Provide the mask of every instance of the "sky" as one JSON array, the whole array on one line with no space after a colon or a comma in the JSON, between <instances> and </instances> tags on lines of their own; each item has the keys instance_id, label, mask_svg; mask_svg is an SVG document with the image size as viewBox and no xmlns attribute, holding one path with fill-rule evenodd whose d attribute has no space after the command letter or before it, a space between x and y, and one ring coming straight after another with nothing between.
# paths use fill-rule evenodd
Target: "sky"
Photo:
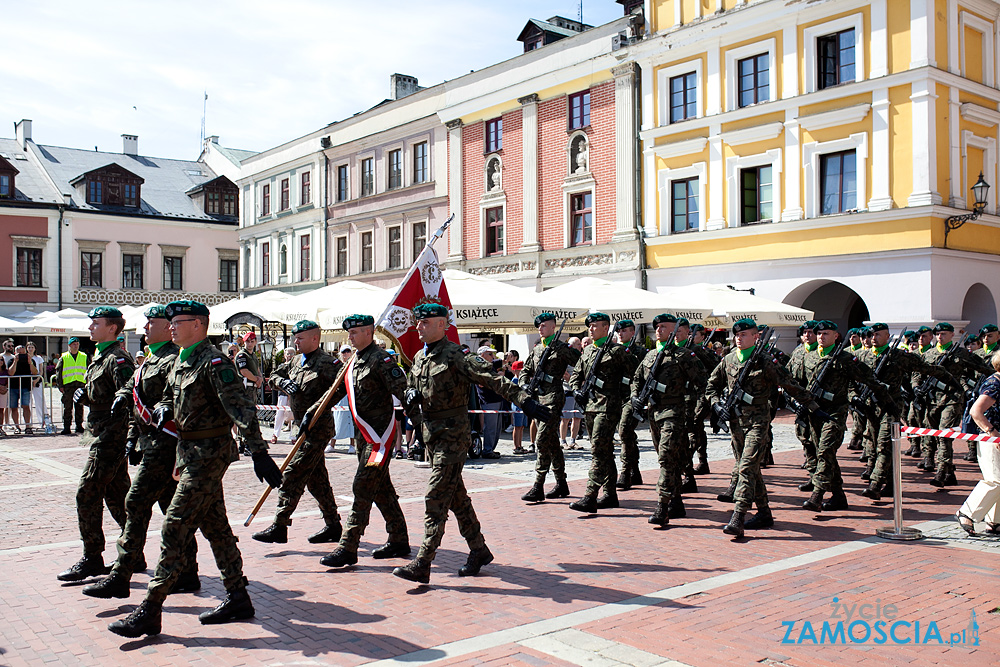
<instances>
[{"instance_id":1,"label":"sky","mask_svg":"<svg viewBox=\"0 0 1000 667\"><path fill-rule=\"evenodd\" d=\"M23 118L33 120L33 138L38 144L121 152L123 133L138 135L140 155L195 160L199 154L203 105L207 104L205 135L219 135L222 146L261 152L366 109L388 97L391 73L415 75L422 86L434 85L520 54L523 46L515 39L529 18L544 19L557 15L577 19L580 0L369 0L365 3L342 0L108 0L26 2L22 0L0 0L4 23L4 51L8 56L0 60L0 137L14 138L14 123ZM623 16L622 6L612 0L583 0L584 22L598 26Z\"/></svg>"}]
</instances>

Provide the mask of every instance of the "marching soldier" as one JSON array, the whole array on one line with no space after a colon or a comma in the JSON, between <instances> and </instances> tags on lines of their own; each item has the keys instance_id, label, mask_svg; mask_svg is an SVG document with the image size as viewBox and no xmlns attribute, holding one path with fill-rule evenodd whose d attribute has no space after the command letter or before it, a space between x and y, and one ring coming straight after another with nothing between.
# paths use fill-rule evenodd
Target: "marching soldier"
<instances>
[{"instance_id":1,"label":"marching soldier","mask_svg":"<svg viewBox=\"0 0 1000 667\"><path fill-rule=\"evenodd\" d=\"M169 323L164 306L155 305L146 310L146 341L150 349L150 357L117 393L111 407L112 420L126 420L130 410L134 410L125 448L129 462L139 466L125 502L126 525L118 541L118 557L108 577L83 589L83 594L98 598L128 598L132 573L146 569L143 552L154 503L158 502L165 515L178 484L173 478L177 445L176 437L151 425L151 409L161 399L168 375L176 360L179 349L170 339ZM172 592L191 592L201 589L198 574L196 541L192 540L184 559L186 565Z\"/></svg>"},{"instance_id":2,"label":"marching soldier","mask_svg":"<svg viewBox=\"0 0 1000 667\"><path fill-rule=\"evenodd\" d=\"M576 365L581 353L563 341L556 339L556 318L554 314L547 312L537 316L533 321L541 339L529 354L519 375L519 386L526 389L536 375L540 375L537 385L537 401L550 409L552 415L549 421L537 420L535 481L532 487L521 499L527 502L541 502L545 499L564 498L570 496L566 476L564 454L559 442L559 427L565 402L565 396L562 379L567 369ZM551 466L556 482L555 486L549 493L544 493L544 480ZM552 348L541 368L541 360L546 348Z\"/></svg>"},{"instance_id":3,"label":"marching soldier","mask_svg":"<svg viewBox=\"0 0 1000 667\"><path fill-rule=\"evenodd\" d=\"M793 377L798 375L801 371L804 360L806 354L815 350L817 346L816 334L813 328L816 323L814 319L801 324L797 331L800 343L793 351L787 369ZM817 462L815 449L809 431L809 424L807 420L797 420L795 424L795 433L803 447L804 459L803 468L807 470L810 477L814 474ZM812 491L812 485L811 480L799 486L799 490L806 491Z\"/></svg>"},{"instance_id":4,"label":"marching soldier","mask_svg":"<svg viewBox=\"0 0 1000 667\"><path fill-rule=\"evenodd\" d=\"M936 440L929 437L911 438L911 448L908 452L911 456L922 458L916 468L931 473L934 469L934 458L936 451ZM923 375L914 373L911 379L911 392L914 396L912 403L914 410L914 414L910 424L923 428L930 428L930 423L927 416L927 407L922 399L915 397L915 391L923 381ZM917 346L915 353L922 356L934 346L934 333L931 327L924 325L916 330Z\"/></svg>"},{"instance_id":5,"label":"marching soldier","mask_svg":"<svg viewBox=\"0 0 1000 667\"><path fill-rule=\"evenodd\" d=\"M929 390L923 399L927 410L927 420L933 429L945 429L952 428L961 423L965 390L963 383L967 381L974 385L982 374L992 374L993 369L986 361L960 346L952 350L958 343L954 341L954 327L950 323L942 322L935 326L937 345L930 348L922 356L927 364L943 366L958 381L947 383L937 379L929 382ZM952 438L933 437L928 439L936 441L937 447L934 464L935 475L930 484L936 487L957 485L952 457ZM924 461L925 471L928 464Z\"/></svg>"},{"instance_id":6,"label":"marching soldier","mask_svg":"<svg viewBox=\"0 0 1000 667\"><path fill-rule=\"evenodd\" d=\"M852 383L859 383L871 388L878 402L891 401L885 387L874 378L871 369L846 350L837 351L837 324L828 320L820 320L815 327L818 343L817 350L806 355L796 377L800 384L818 392L817 402L826 414L811 411L808 416L810 432L817 456L817 465L812 477L812 494L803 504L803 508L817 512L843 510L849 506L843 488L843 479L837 459L837 451L843 443L848 407L848 389ZM825 374L821 385L814 387L814 382L821 373ZM829 491L831 498L824 503L823 497Z\"/></svg>"},{"instance_id":7,"label":"marching soldier","mask_svg":"<svg viewBox=\"0 0 1000 667\"><path fill-rule=\"evenodd\" d=\"M474 576L494 558L486 544L478 520L462 478L462 471L471 440L467 400L471 383L485 386L521 407L528 418L549 421L552 417L549 409L528 396L527 392L492 371L492 366L479 356L465 355L460 346L444 337L450 325L448 309L440 304L424 303L413 309L417 333L425 348L416 354L411 368L405 406L412 412L416 405L420 406L421 418L416 427L422 429L424 445L431 467L425 503L425 536L416 558L406 565L393 570L394 576L420 583L429 583L430 566L443 536L449 510L454 513L461 533L471 550L466 564L459 569L458 576Z\"/></svg>"},{"instance_id":8,"label":"marching soldier","mask_svg":"<svg viewBox=\"0 0 1000 667\"><path fill-rule=\"evenodd\" d=\"M326 567L341 567L356 564L360 540L369 521L373 502L378 507L386 523L388 542L372 552L373 559L406 558L411 554L406 523L389 472L396 430L393 396L402 402L405 398L406 377L394 358L374 342L374 320L373 316L356 314L345 319L342 325L348 334L350 344L357 352L349 366L344 381L333 395L330 404L338 403L346 394L356 426L358 466L353 483L353 503L338 547L319 561ZM303 417L303 428L307 427L319 405L317 403Z\"/></svg>"},{"instance_id":9,"label":"marching soldier","mask_svg":"<svg viewBox=\"0 0 1000 667\"><path fill-rule=\"evenodd\" d=\"M325 409L316 425L310 429L306 426L308 436L284 469L274 521L269 527L252 535L253 540L268 543L287 543L287 530L292 521L292 515L303 493L307 488L319 505L325 524L323 529L307 538L310 543L329 543L338 541L342 533L342 526L325 461L324 449L334 433L333 413ZM288 395L293 418L303 424L306 411L320 399L334 382L342 363L320 347L321 330L319 324L310 320L301 320L292 327L293 343L298 353L279 367L269 378L270 383Z\"/></svg>"},{"instance_id":10,"label":"marching soldier","mask_svg":"<svg viewBox=\"0 0 1000 667\"><path fill-rule=\"evenodd\" d=\"M1000 347L1000 329L994 324L987 324L980 329L979 334L982 343L982 347L974 353L988 362L992 356Z\"/></svg>"},{"instance_id":11,"label":"marching soldier","mask_svg":"<svg viewBox=\"0 0 1000 667\"><path fill-rule=\"evenodd\" d=\"M572 510L594 514L598 509L615 508L619 507L617 494L613 436L616 425L620 422L625 392L622 380L629 367L630 362L624 349L619 345L608 339L610 330L610 317L606 314L597 312L589 314L585 321L593 342L584 349L580 360L574 369L569 382L578 404L585 412L587 430L591 441L592 459L585 496L569 505ZM583 396L581 391L591 375L593 380L589 396ZM605 494L598 499L598 492L603 488ZM606 346L605 352L601 355L601 348Z\"/></svg>"},{"instance_id":12,"label":"marching soldier","mask_svg":"<svg viewBox=\"0 0 1000 667\"><path fill-rule=\"evenodd\" d=\"M857 390L853 385L849 391L850 412L852 419L852 437L846 449L853 451L859 451L863 449L862 441L864 437L864 431L866 423L866 417L862 414L854 406ZM844 349L864 361L863 356L867 351L863 344L860 328L852 328L847 331L848 346Z\"/></svg>"},{"instance_id":13,"label":"marching soldier","mask_svg":"<svg viewBox=\"0 0 1000 667\"><path fill-rule=\"evenodd\" d=\"M767 432L771 417L770 396L774 387L779 386L811 408L815 408L815 403L805 390L795 382L786 370L765 355L749 371L741 389L750 398L741 402L741 415L730 415L731 443L736 460L731 483L735 505L733 515L723 531L738 538L743 537L745 529L758 529L773 526L774 521L760 467L765 456L768 439ZM750 362L759 337L759 330L754 319L744 318L733 323L735 346L715 368L709 378L706 393L707 399L713 403L721 401L724 393L733 392L744 366ZM749 519L744 518L755 503L758 511Z\"/></svg>"},{"instance_id":14,"label":"marching soldier","mask_svg":"<svg viewBox=\"0 0 1000 667\"><path fill-rule=\"evenodd\" d=\"M695 402L687 404L690 411L693 407L693 412L688 416L689 426L689 436L692 448L697 452L699 463L693 470L693 475L704 475L710 473L707 452L707 435L705 427L705 420L709 415L711 407L703 392L695 397ZM691 337L689 346L706 370L706 379L720 362L720 357L705 346L706 332L703 325L696 323L690 326Z\"/></svg>"},{"instance_id":15,"label":"marching soldier","mask_svg":"<svg viewBox=\"0 0 1000 667\"><path fill-rule=\"evenodd\" d=\"M698 401L703 398L704 390L709 374L708 370L701 362L698 356L691 352L698 376L696 380L688 382L687 390L685 394L685 422L682 432L683 450L681 454L684 480L681 489L681 493L698 493L693 460L696 444L691 434L695 431L695 414ZM690 350L691 324L686 318L679 318L676 323L675 336L676 345Z\"/></svg>"},{"instance_id":16,"label":"marching soldier","mask_svg":"<svg viewBox=\"0 0 1000 667\"><path fill-rule=\"evenodd\" d=\"M158 634L161 629L162 604L187 565L185 559L197 528L209 540L227 592L226 599L214 609L198 616L202 624L215 624L254 617L255 611L246 589L248 583L243 574L242 558L227 515L223 494L222 479L231 462L238 457L231 430L234 421L252 453L255 474L274 488L281 484L281 475L261 436L254 404L250 401L234 366L225 355L208 341L209 309L203 304L192 301L174 301L166 307L173 342L180 346L178 357L168 375L161 399L153 411L152 422L161 431L174 421L178 433L177 462L181 477L162 524L160 558L143 602L127 618L109 623L109 631L127 637Z\"/></svg>"},{"instance_id":17,"label":"marching soldier","mask_svg":"<svg viewBox=\"0 0 1000 667\"><path fill-rule=\"evenodd\" d=\"M55 369L56 383L62 393L63 419L63 429L60 435L70 435L72 421L75 414L76 433L83 434L84 405L73 400L76 390L84 387L86 374L89 360L86 354L80 351L80 339L74 336L69 338L68 345L68 351L62 354L56 364Z\"/></svg>"},{"instance_id":18,"label":"marching soldier","mask_svg":"<svg viewBox=\"0 0 1000 667\"><path fill-rule=\"evenodd\" d=\"M636 430L637 422L630 409L623 409L617 428L617 432L622 443L620 456L621 472L616 482L616 489L627 490L633 486L643 484L639 467L639 451ZM626 374L624 378L623 396L629 394L628 385L631 381L636 370L645 356L647 351L643 343L635 338L636 327L633 321L629 319L619 320L616 330L620 344L626 354Z\"/></svg>"},{"instance_id":19,"label":"marching soldier","mask_svg":"<svg viewBox=\"0 0 1000 667\"><path fill-rule=\"evenodd\" d=\"M873 333L873 348L862 360L875 370L884 355L889 354L875 379L889 386L891 395L896 395L904 384L908 384L913 373L919 373L935 377L945 382L954 382L954 378L943 367L929 365L920 357L900 348L891 349L888 325L884 323L875 323L870 326ZM892 494L891 422L901 413L902 405L894 400L891 404L874 403L868 406L868 413L873 416L869 421L874 431L875 455L869 469L869 486L861 495L876 500Z\"/></svg>"},{"instance_id":20,"label":"marching soldier","mask_svg":"<svg viewBox=\"0 0 1000 667\"><path fill-rule=\"evenodd\" d=\"M119 309L108 306L99 306L90 311L90 337L98 344L95 358L86 369L85 386L76 389L73 398L75 404L89 406L88 420L81 442L90 448L88 459L82 474L76 497L80 532L85 552L80 561L56 577L61 581L78 581L106 572L102 556L105 546L102 505L106 504L114 520L123 528L126 522L125 501L130 482L125 463L125 444L128 424L111 418L111 405L117 391L125 385L135 369L115 339L126 324Z\"/></svg>"},{"instance_id":21,"label":"marching soldier","mask_svg":"<svg viewBox=\"0 0 1000 667\"><path fill-rule=\"evenodd\" d=\"M691 462L686 442L687 417L686 392L693 390L700 394L704 389L704 373L692 351L680 347L669 338L677 324L677 317L665 312L653 318L657 348L648 352L634 374L630 402L624 409L630 413L634 410L645 414L649 420L651 435L660 466L658 485L658 505L648 521L652 525L666 526L671 518L681 518L686 514L681 495L681 472ZM645 405L641 396L651 376L652 390Z\"/></svg>"}]
</instances>

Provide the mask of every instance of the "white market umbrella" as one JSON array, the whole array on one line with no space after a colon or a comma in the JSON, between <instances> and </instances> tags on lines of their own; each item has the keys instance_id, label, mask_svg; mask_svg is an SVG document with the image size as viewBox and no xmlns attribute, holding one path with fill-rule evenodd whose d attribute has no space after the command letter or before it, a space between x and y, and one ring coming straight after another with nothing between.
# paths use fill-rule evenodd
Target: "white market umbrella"
<instances>
[{"instance_id":1,"label":"white market umbrella","mask_svg":"<svg viewBox=\"0 0 1000 667\"><path fill-rule=\"evenodd\" d=\"M224 335L228 333L225 323L228 318L237 313L248 312L258 316L265 320L276 320L278 316L282 314L281 303L292 298L289 294L275 290L270 290L239 299L233 299L210 307L210 314L209 335Z\"/></svg>"},{"instance_id":2,"label":"white market umbrella","mask_svg":"<svg viewBox=\"0 0 1000 667\"><path fill-rule=\"evenodd\" d=\"M659 287L659 293L669 297L679 295L710 303L714 318L705 322L707 326L718 328L731 326L735 321L744 318L754 319L759 325L778 326L797 326L813 317L813 312L777 301L757 296L744 291L733 290L726 286L702 283L681 287Z\"/></svg>"},{"instance_id":3,"label":"white market umbrella","mask_svg":"<svg viewBox=\"0 0 1000 667\"><path fill-rule=\"evenodd\" d=\"M345 318L354 314L368 314L374 317L382 311L392 295L390 291L367 283L351 280L344 280L295 296L280 305L286 310L280 320L290 325L303 319L309 319L318 322L323 330L333 330L340 329Z\"/></svg>"},{"instance_id":4,"label":"white market umbrella","mask_svg":"<svg viewBox=\"0 0 1000 667\"><path fill-rule=\"evenodd\" d=\"M53 313L41 314L26 323L31 326L31 331L36 334L53 335L88 335L91 319L83 312L69 307Z\"/></svg>"},{"instance_id":5,"label":"white market umbrella","mask_svg":"<svg viewBox=\"0 0 1000 667\"><path fill-rule=\"evenodd\" d=\"M530 289L452 269L445 269L444 274L445 283L454 310L456 324L459 329L498 329L533 330L533 319L542 312L550 311L561 317L569 317L571 321L583 321L588 310L581 299L570 300L554 297L548 292L539 293Z\"/></svg>"},{"instance_id":6,"label":"white market umbrella","mask_svg":"<svg viewBox=\"0 0 1000 667\"><path fill-rule=\"evenodd\" d=\"M0 334L20 334L32 332L31 326L24 322L19 321L0 316Z\"/></svg>"},{"instance_id":7,"label":"white market umbrella","mask_svg":"<svg viewBox=\"0 0 1000 667\"><path fill-rule=\"evenodd\" d=\"M704 303L682 294L665 295L640 289L627 284L615 283L599 278L587 277L575 280L553 288L542 293L557 302L574 303L584 302L591 312L602 312L608 314L613 320L630 319L637 323L650 323L656 315L667 312L694 322L699 322L709 317L713 310Z\"/></svg>"}]
</instances>

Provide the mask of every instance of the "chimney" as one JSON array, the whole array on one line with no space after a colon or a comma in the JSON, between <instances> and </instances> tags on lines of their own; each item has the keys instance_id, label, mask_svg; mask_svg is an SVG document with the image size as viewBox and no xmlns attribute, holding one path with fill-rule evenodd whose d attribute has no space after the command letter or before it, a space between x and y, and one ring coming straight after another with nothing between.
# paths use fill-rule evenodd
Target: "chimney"
<instances>
[{"instance_id":1,"label":"chimney","mask_svg":"<svg viewBox=\"0 0 1000 667\"><path fill-rule=\"evenodd\" d=\"M216 144L220 143L219 142L219 136L217 135L213 135L206 137L206 142Z\"/></svg>"},{"instance_id":2,"label":"chimney","mask_svg":"<svg viewBox=\"0 0 1000 667\"><path fill-rule=\"evenodd\" d=\"M28 119L23 119L15 124L15 134L17 143L23 150L27 150L27 142L32 140L32 121Z\"/></svg>"},{"instance_id":3,"label":"chimney","mask_svg":"<svg viewBox=\"0 0 1000 667\"><path fill-rule=\"evenodd\" d=\"M421 90L417 77L396 73L391 75L390 80L390 99L397 100Z\"/></svg>"},{"instance_id":4,"label":"chimney","mask_svg":"<svg viewBox=\"0 0 1000 667\"><path fill-rule=\"evenodd\" d=\"M137 135L123 134L121 136L123 140L123 154L130 155L138 155L138 139Z\"/></svg>"}]
</instances>

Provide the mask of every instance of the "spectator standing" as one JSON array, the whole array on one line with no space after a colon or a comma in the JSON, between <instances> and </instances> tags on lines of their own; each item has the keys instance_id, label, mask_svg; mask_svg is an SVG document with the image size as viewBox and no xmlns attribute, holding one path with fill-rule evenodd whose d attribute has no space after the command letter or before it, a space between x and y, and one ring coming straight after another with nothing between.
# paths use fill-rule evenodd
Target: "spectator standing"
<instances>
[{"instance_id":1,"label":"spectator standing","mask_svg":"<svg viewBox=\"0 0 1000 667\"><path fill-rule=\"evenodd\" d=\"M14 358L14 343L13 339L6 339L3 344L3 352L0 358L3 362L2 369L2 376L4 380L4 386L6 389L2 400L0 400L0 431L8 423L13 424L12 418L8 416L9 412L8 403L10 399L9 388L9 380L6 372Z\"/></svg>"},{"instance_id":2,"label":"spectator standing","mask_svg":"<svg viewBox=\"0 0 1000 667\"><path fill-rule=\"evenodd\" d=\"M349 444L348 450L348 454L355 454L356 450L353 438L355 429L353 419L348 408L348 398L346 396L337 403L337 406L345 409L334 411L335 432L331 441L326 450L327 452L332 453L338 440L347 440ZM343 345L340 350L340 356L341 360L345 365L350 363L354 350L348 345Z\"/></svg>"},{"instance_id":3,"label":"spectator standing","mask_svg":"<svg viewBox=\"0 0 1000 667\"><path fill-rule=\"evenodd\" d=\"M512 404L512 425L513 427L512 436L514 447L513 453L517 455L527 454L529 452L522 445L524 428L528 425L528 420L521 409L516 404ZM524 362L517 360L512 362L510 367L514 377L510 380L515 384L519 384L518 375L524 367ZM532 442L532 449L534 446L534 442Z\"/></svg>"},{"instance_id":4,"label":"spectator standing","mask_svg":"<svg viewBox=\"0 0 1000 667\"><path fill-rule=\"evenodd\" d=\"M31 402L35 409L38 424L45 428L48 421L45 410L45 406L43 384L44 373L46 366L44 357L36 353L36 346L32 341L28 341L25 347L28 355L34 363L36 373L31 382Z\"/></svg>"},{"instance_id":5,"label":"spectator standing","mask_svg":"<svg viewBox=\"0 0 1000 667\"><path fill-rule=\"evenodd\" d=\"M500 411L502 407L503 398L498 394L487 387L476 385L480 399L481 409L488 412L480 415L482 427L482 459L501 459L500 453L496 451L501 428ZM501 368L502 364L496 357L496 352L491 346L481 346L477 354L491 366L495 375L502 375Z\"/></svg>"}]
</instances>

